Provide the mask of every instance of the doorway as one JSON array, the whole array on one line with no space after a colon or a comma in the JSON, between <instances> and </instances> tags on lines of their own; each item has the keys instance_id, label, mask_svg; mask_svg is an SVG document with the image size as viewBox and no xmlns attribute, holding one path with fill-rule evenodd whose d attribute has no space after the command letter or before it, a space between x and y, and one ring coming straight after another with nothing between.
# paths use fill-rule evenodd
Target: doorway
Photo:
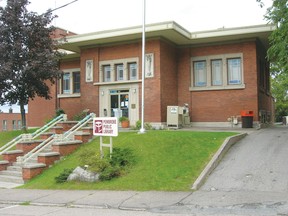
<instances>
[{"instance_id":1,"label":"doorway","mask_svg":"<svg viewBox=\"0 0 288 216\"><path fill-rule=\"evenodd\" d=\"M129 118L129 90L110 90L110 105L111 105L110 109L111 117L116 117L118 118L122 116Z\"/></svg>"}]
</instances>

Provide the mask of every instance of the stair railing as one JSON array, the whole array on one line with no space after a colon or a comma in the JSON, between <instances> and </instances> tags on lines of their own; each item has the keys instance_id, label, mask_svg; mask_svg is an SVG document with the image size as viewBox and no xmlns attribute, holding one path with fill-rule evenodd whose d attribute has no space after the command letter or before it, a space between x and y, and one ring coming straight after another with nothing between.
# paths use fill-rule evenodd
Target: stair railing
<instances>
[{"instance_id":1,"label":"stair railing","mask_svg":"<svg viewBox=\"0 0 288 216\"><path fill-rule=\"evenodd\" d=\"M74 140L74 137L75 133L85 125L92 119L96 116L94 113L91 113L81 120L75 125L73 127L63 134L55 134L45 140L29 152L23 156L21 156L17 157L17 162L24 164L28 162L29 162L30 159L34 158L39 155L39 153L43 151L45 149L50 146L55 142L59 142L64 141Z\"/></svg>"},{"instance_id":2,"label":"stair railing","mask_svg":"<svg viewBox=\"0 0 288 216\"><path fill-rule=\"evenodd\" d=\"M54 126L58 123L62 121L67 121L67 116L66 114L62 114L55 118L51 121L31 134L21 134L9 142L4 145L0 148L0 155L8 151L19 143L25 141L30 141L38 137L45 132Z\"/></svg>"}]
</instances>

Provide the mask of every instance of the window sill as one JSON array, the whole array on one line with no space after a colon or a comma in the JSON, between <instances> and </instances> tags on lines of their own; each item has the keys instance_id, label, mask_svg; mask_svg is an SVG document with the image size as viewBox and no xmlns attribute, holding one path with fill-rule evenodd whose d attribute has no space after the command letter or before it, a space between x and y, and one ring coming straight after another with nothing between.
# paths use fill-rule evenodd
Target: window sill
<instances>
[{"instance_id":1,"label":"window sill","mask_svg":"<svg viewBox=\"0 0 288 216\"><path fill-rule=\"evenodd\" d=\"M243 85L237 85L221 86L217 86L201 87L191 87L190 86L189 91L208 91L223 90L232 90L241 89L245 89L245 84L241 84Z\"/></svg>"},{"instance_id":2,"label":"window sill","mask_svg":"<svg viewBox=\"0 0 288 216\"><path fill-rule=\"evenodd\" d=\"M60 98L74 98L81 97L81 94L80 93L77 93L73 94L58 94L57 97Z\"/></svg>"},{"instance_id":3,"label":"window sill","mask_svg":"<svg viewBox=\"0 0 288 216\"><path fill-rule=\"evenodd\" d=\"M126 81L122 81L106 82L99 82L92 84L97 86L104 85L114 85L125 84L138 83L142 81L140 80L124 80Z\"/></svg>"}]
</instances>

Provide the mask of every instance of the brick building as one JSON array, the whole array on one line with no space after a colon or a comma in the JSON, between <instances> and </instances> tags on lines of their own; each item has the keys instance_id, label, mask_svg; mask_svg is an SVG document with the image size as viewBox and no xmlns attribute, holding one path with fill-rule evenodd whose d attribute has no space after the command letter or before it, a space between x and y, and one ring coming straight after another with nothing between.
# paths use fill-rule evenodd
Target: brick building
<instances>
[{"instance_id":1,"label":"brick building","mask_svg":"<svg viewBox=\"0 0 288 216\"><path fill-rule=\"evenodd\" d=\"M19 113L13 113L13 110L11 109L9 109L9 112L1 112L0 115L0 131L7 131L16 130L20 130L22 129L22 125L21 114Z\"/></svg>"},{"instance_id":2,"label":"brick building","mask_svg":"<svg viewBox=\"0 0 288 216\"><path fill-rule=\"evenodd\" d=\"M266 59L266 52L269 45L268 38L273 30L271 25L262 25L228 29L224 28L211 31L195 32L189 32L174 22L165 22L146 26L145 87L145 122L149 122L156 127L165 127L167 118L167 106L182 106L187 103L189 110L189 119L192 126L231 126L231 117L236 117L235 127L242 110L250 110L253 114L254 125L270 122L273 118L273 101L270 93L269 64ZM70 52L60 61L60 67L63 71L63 77L57 84L51 87L52 100L46 101L38 97L29 103L28 126L38 126L55 114L56 108L62 108L70 118L87 108L98 116L115 116L119 111L130 119L130 124L134 125L141 117L141 86L142 82L141 59L142 44L141 39L141 26L86 34L68 36L62 48Z\"/></svg>"}]
</instances>

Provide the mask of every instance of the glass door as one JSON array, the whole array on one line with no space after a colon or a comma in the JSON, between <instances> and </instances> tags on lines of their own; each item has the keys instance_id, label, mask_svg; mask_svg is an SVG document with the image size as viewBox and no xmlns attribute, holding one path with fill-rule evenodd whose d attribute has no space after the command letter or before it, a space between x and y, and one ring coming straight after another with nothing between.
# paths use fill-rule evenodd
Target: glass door
<instances>
[{"instance_id":1,"label":"glass door","mask_svg":"<svg viewBox=\"0 0 288 216\"><path fill-rule=\"evenodd\" d=\"M110 90L110 95L111 113L111 117L115 117L120 118L118 117L124 116L129 118L129 90Z\"/></svg>"}]
</instances>

